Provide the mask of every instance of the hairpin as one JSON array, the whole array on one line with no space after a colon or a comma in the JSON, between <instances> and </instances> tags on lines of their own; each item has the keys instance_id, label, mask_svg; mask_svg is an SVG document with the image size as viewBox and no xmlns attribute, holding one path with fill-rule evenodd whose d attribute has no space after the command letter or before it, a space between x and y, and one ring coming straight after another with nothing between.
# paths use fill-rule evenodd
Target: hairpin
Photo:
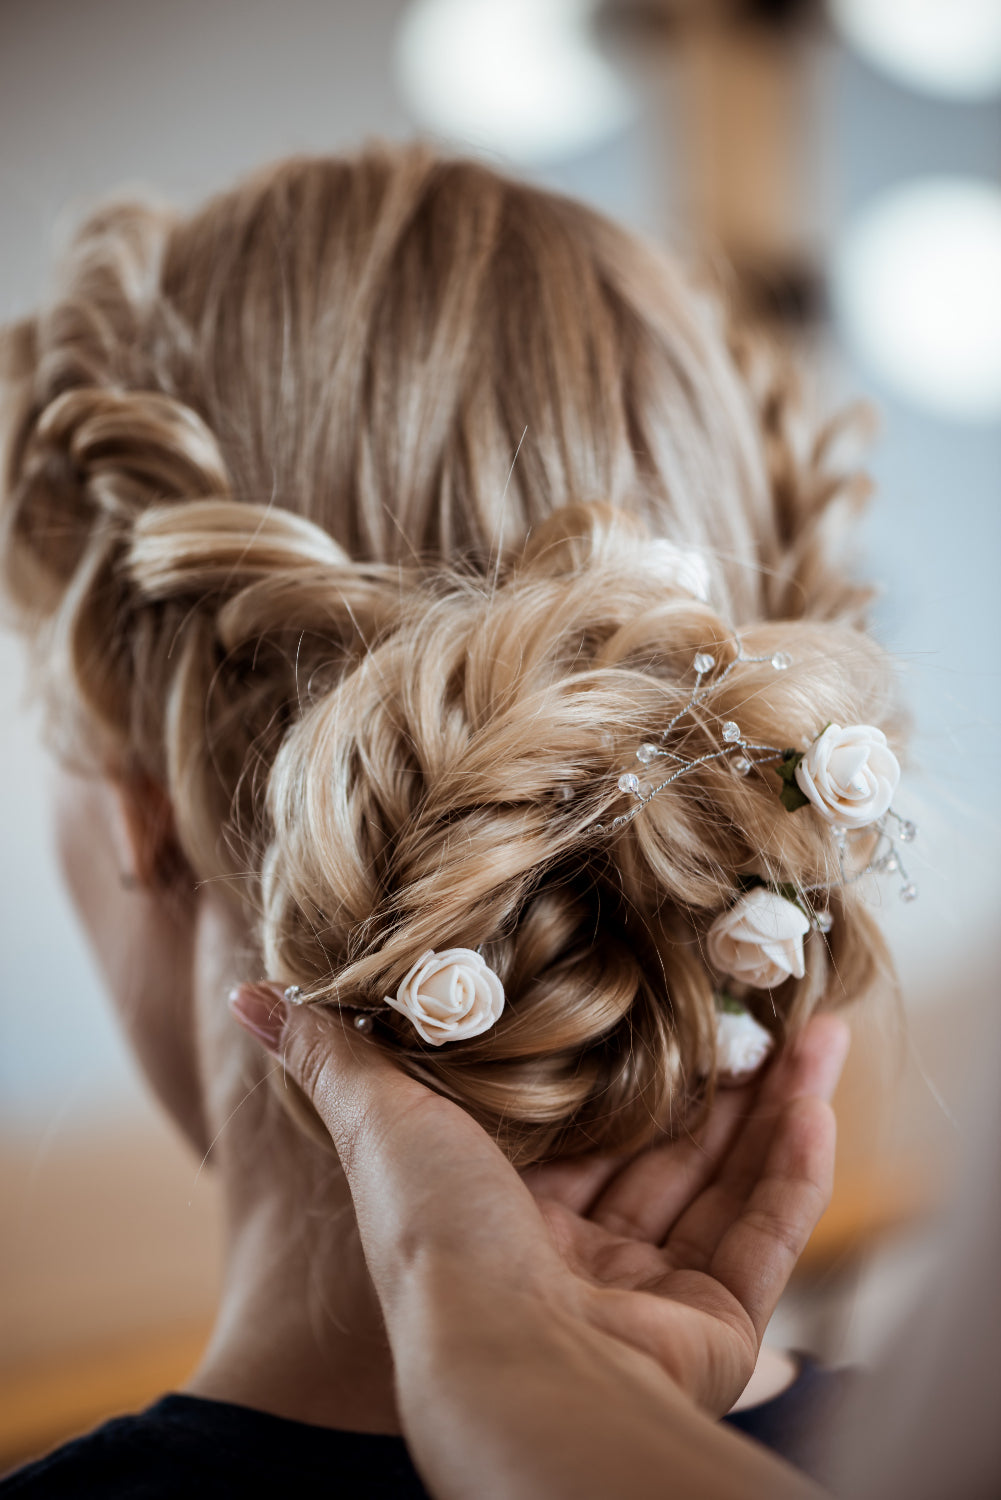
<instances>
[{"instance_id":1,"label":"hairpin","mask_svg":"<svg viewBox=\"0 0 1001 1500\"><path fill-rule=\"evenodd\" d=\"M384 996L383 1004L405 1016L425 1042L433 1046L474 1037L490 1029L504 1010L505 996L501 980L476 950L460 947L441 951L427 950L410 968L398 987L395 996ZM357 1012L353 1026L362 1033L370 1033L375 1025L372 1008ZM308 1003L299 986L293 985L284 991L285 1000L294 1005Z\"/></svg>"},{"instance_id":2,"label":"hairpin","mask_svg":"<svg viewBox=\"0 0 1001 1500\"><path fill-rule=\"evenodd\" d=\"M374 1029L374 1019L370 1010L355 1010L351 1007L341 1005L340 1010L342 1015L351 1016L354 1029L363 1034L370 1034ZM288 1004L295 1006L301 1006L309 1003L309 997L304 995L300 986L294 984L284 988L283 997Z\"/></svg>"}]
</instances>

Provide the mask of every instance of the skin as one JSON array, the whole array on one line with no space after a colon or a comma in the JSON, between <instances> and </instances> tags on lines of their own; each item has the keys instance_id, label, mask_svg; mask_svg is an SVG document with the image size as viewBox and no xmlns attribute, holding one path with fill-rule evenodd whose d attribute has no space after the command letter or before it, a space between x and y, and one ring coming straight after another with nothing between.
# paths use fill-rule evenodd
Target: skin
<instances>
[{"instance_id":1,"label":"skin","mask_svg":"<svg viewBox=\"0 0 1001 1500\"><path fill-rule=\"evenodd\" d=\"M458 1500L475 1492L501 1500L626 1496L723 1500L816 1496L814 1486L757 1446L740 1439L706 1415L739 1381L829 1191L834 1125L827 1099L846 1053L844 1028L833 1018L818 1018L769 1071L755 1100L746 1092L714 1117L701 1154L687 1142L662 1146L625 1164L602 1160L538 1170L527 1184L465 1112L400 1073L377 1049L330 1017L287 1008L276 988L249 985L230 998L234 1011L298 1083L327 1125L344 1167L395 1358L401 1418L413 1455L433 1494Z\"/></svg>"},{"instance_id":2,"label":"skin","mask_svg":"<svg viewBox=\"0 0 1001 1500\"><path fill-rule=\"evenodd\" d=\"M404 1315L384 1267L395 1256L406 1266L409 1248L359 1236L357 1182L291 1121L275 1094L293 1078L314 1102L344 1160L354 1150L342 1113L325 1114L323 1049L289 1050L279 1059L234 1025L223 998L250 975L245 918L222 888L179 876L169 805L150 782L84 778L58 773L57 836L66 880L133 1048L155 1094L201 1157L209 1157L222 1181L227 1217L227 1263L218 1319L204 1360L186 1387L191 1394L240 1403L290 1418L349 1430L414 1435L402 1370L424 1385L429 1371L407 1351L450 1347L469 1325L471 1296L484 1329L511 1326L503 1277L494 1285L496 1262L478 1271L474 1291L436 1300L426 1293L450 1267L451 1246ZM756 1102L747 1090L723 1093L703 1138L664 1145L631 1162L609 1158L553 1165L519 1178L467 1115L448 1104L450 1128L473 1133L444 1147L468 1159L471 1142L493 1162L496 1197L440 1200L440 1223L451 1223L464 1200L463 1222L493 1225L507 1266L519 1266L524 1336L538 1343L539 1368L569 1337L578 1373L600 1352L608 1370L632 1368L647 1410L667 1392L714 1416L772 1393L790 1379L784 1355L756 1362L764 1324L826 1199L833 1153L833 1125L826 1103L845 1053L845 1029L829 1019L789 1067L770 1071L771 1092ZM727 1241L777 1142L792 1152L799 1197L758 1223L758 1235ZM389 1206L404 1185L388 1146L372 1165ZM718 1258L728 1243L745 1281L712 1270L709 1246ZM423 1118L446 1102L415 1085ZM527 1286L534 1312L560 1310L550 1325L539 1325L523 1306ZM534 1274L543 1246L552 1280ZM365 1120L365 1099L353 1095L354 1119ZM576 1343L584 1329L589 1356L582 1366Z\"/></svg>"}]
</instances>

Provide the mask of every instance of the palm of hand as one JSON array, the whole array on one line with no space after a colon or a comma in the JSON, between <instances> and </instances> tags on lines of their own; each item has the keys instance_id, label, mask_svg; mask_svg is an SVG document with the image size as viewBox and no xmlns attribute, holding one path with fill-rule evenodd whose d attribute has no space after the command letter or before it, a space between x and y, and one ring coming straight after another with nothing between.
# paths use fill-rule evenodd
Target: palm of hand
<instances>
[{"instance_id":1,"label":"palm of hand","mask_svg":"<svg viewBox=\"0 0 1001 1500\"><path fill-rule=\"evenodd\" d=\"M834 1120L826 1101L840 1072L846 1041L842 1025L825 1017L812 1022L797 1046L768 1071L760 1087L721 1091L700 1134L653 1147L630 1161L594 1158L539 1167L525 1176L592 1323L604 1334L650 1356L701 1406L719 1416L731 1408L752 1374L764 1330L792 1270L829 1197L833 1167Z\"/></svg>"}]
</instances>

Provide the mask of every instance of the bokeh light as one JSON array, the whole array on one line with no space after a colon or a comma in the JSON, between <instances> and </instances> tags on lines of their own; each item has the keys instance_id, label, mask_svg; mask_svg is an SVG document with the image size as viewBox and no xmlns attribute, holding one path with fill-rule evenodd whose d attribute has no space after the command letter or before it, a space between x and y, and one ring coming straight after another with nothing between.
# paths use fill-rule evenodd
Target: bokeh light
<instances>
[{"instance_id":1,"label":"bokeh light","mask_svg":"<svg viewBox=\"0 0 1001 1500\"><path fill-rule=\"evenodd\" d=\"M834 257L832 284L834 305L847 339L861 361L898 392L918 404L954 418L985 422L1001 414L1001 190L989 183L960 177L915 181L883 194L847 228Z\"/></svg>"},{"instance_id":2,"label":"bokeh light","mask_svg":"<svg viewBox=\"0 0 1001 1500\"><path fill-rule=\"evenodd\" d=\"M418 123L447 139L528 165L562 159L591 149L627 127L636 108L629 89L597 47L592 34L593 0L416 0L403 17L397 37L396 62L400 87Z\"/></svg>"}]
</instances>

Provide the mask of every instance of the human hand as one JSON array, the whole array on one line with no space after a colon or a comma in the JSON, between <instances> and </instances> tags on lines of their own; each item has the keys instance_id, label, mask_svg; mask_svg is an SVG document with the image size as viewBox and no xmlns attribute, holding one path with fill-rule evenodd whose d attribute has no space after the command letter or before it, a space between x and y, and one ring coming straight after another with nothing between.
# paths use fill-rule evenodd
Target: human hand
<instances>
[{"instance_id":1,"label":"human hand","mask_svg":"<svg viewBox=\"0 0 1001 1500\"><path fill-rule=\"evenodd\" d=\"M652 1356L681 1389L714 1416L728 1412L753 1373L764 1332L797 1261L830 1198L836 1129L829 1101L842 1071L849 1040L848 1028L835 1016L814 1017L798 1040L763 1073L741 1088L719 1090L699 1132L654 1145L629 1158L595 1157L551 1163L524 1173L569 1270L591 1283L600 1294L591 1301L591 1317L611 1335Z\"/></svg>"},{"instance_id":2,"label":"human hand","mask_svg":"<svg viewBox=\"0 0 1001 1500\"><path fill-rule=\"evenodd\" d=\"M414 1298L436 1300L436 1336L452 1323L456 1331L486 1293L495 1309L509 1303L526 1320L539 1309L624 1354L649 1358L692 1400L716 1416L729 1409L752 1373L764 1328L829 1195L834 1145L833 1117L827 1103L843 1064L848 1034L840 1020L817 1017L753 1087L721 1091L700 1134L655 1146L628 1161L602 1158L556 1163L519 1175L466 1112L402 1073L385 1053L329 1015L284 1006L276 989L257 985L243 989L234 1007L281 1054L285 1070L310 1099L333 1138L351 1189L369 1267L384 1310L391 1342Z\"/></svg>"}]
</instances>

